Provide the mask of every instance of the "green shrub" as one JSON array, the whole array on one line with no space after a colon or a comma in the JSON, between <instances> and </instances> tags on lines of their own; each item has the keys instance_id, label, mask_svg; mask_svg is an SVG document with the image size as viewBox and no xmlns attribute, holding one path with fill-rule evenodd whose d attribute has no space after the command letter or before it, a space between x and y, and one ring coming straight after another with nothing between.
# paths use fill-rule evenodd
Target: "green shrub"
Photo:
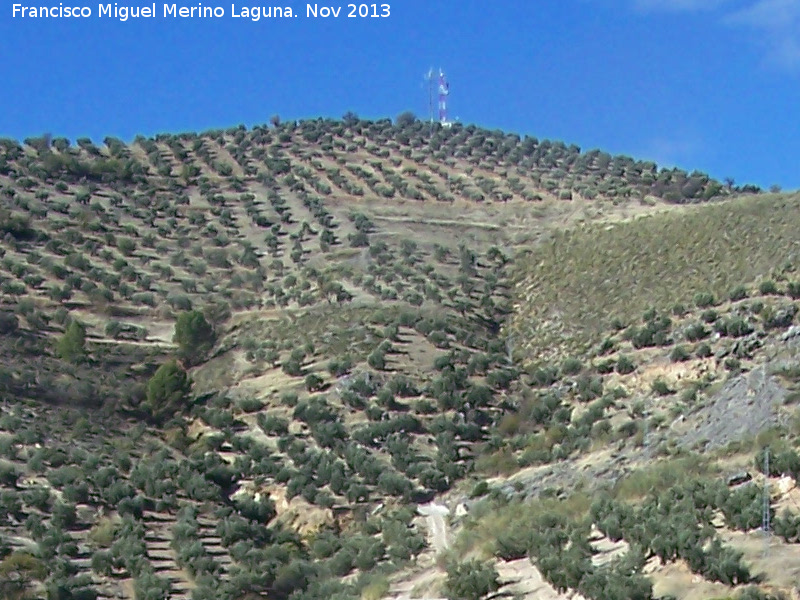
<instances>
[{"instance_id":1,"label":"green shrub","mask_svg":"<svg viewBox=\"0 0 800 600\"><path fill-rule=\"evenodd\" d=\"M26 552L16 551L5 557L0 564L0 592L10 598L17 597L28 597L22 593L17 596L16 592L23 592L32 581L43 581L48 573L47 567L41 560ZM10 591L13 595L8 596L4 594Z\"/></svg>"},{"instance_id":2,"label":"green shrub","mask_svg":"<svg viewBox=\"0 0 800 600\"><path fill-rule=\"evenodd\" d=\"M763 488L753 485L746 485L738 488L729 493L721 493L720 506L729 527L743 531L748 531L760 527L762 523L763 499Z\"/></svg>"},{"instance_id":3,"label":"green shrub","mask_svg":"<svg viewBox=\"0 0 800 600\"><path fill-rule=\"evenodd\" d=\"M367 361L369 365L373 368L377 370L382 370L386 367L385 355L386 354L378 349L369 354Z\"/></svg>"},{"instance_id":4,"label":"green shrub","mask_svg":"<svg viewBox=\"0 0 800 600\"><path fill-rule=\"evenodd\" d=\"M743 286L740 285L733 289L729 294L729 299L732 301L739 301L745 299L747 296L747 289Z\"/></svg>"},{"instance_id":5,"label":"green shrub","mask_svg":"<svg viewBox=\"0 0 800 600\"><path fill-rule=\"evenodd\" d=\"M21 240L26 240L34 237L35 233L31 226L29 217L11 212L5 209L0 209L0 234L9 234L16 239Z\"/></svg>"},{"instance_id":6,"label":"green shrub","mask_svg":"<svg viewBox=\"0 0 800 600\"><path fill-rule=\"evenodd\" d=\"M532 383L541 387L548 387L558 381L558 372L557 368L550 366L543 366L535 369L531 375L532 379Z\"/></svg>"},{"instance_id":7,"label":"green shrub","mask_svg":"<svg viewBox=\"0 0 800 600\"><path fill-rule=\"evenodd\" d=\"M263 497L258 501L251 497L245 496L235 500L234 505L240 514L249 520L261 523L268 523L277 515L274 504L269 496Z\"/></svg>"},{"instance_id":8,"label":"green shrub","mask_svg":"<svg viewBox=\"0 0 800 600\"><path fill-rule=\"evenodd\" d=\"M258 399L254 398L242 398L238 403L239 409L246 413L254 413L258 412L262 409L264 405L262 401Z\"/></svg>"},{"instance_id":9,"label":"green shrub","mask_svg":"<svg viewBox=\"0 0 800 600\"><path fill-rule=\"evenodd\" d=\"M624 355L620 355L617 361L616 368L617 373L624 375L632 373L636 368L632 360L628 356Z\"/></svg>"},{"instance_id":10,"label":"green shrub","mask_svg":"<svg viewBox=\"0 0 800 600\"><path fill-rule=\"evenodd\" d=\"M579 373L583 368L583 363L579 359L575 358L568 358L564 360L561 366L561 370L562 374L567 375L575 375Z\"/></svg>"},{"instance_id":11,"label":"green shrub","mask_svg":"<svg viewBox=\"0 0 800 600\"><path fill-rule=\"evenodd\" d=\"M118 239L117 246L121 253L127 256L132 255L136 248L136 244L134 240L125 237Z\"/></svg>"},{"instance_id":12,"label":"green shrub","mask_svg":"<svg viewBox=\"0 0 800 600\"><path fill-rule=\"evenodd\" d=\"M688 360L690 357L690 352L686 347L681 345L676 345L673 349L670 355L670 359L674 362L682 362Z\"/></svg>"},{"instance_id":13,"label":"green shrub","mask_svg":"<svg viewBox=\"0 0 800 600\"><path fill-rule=\"evenodd\" d=\"M445 584L445 595L450 600L481 600L500 588L499 575L493 566L475 559L471 559L465 562L450 564L447 569L447 578Z\"/></svg>"},{"instance_id":14,"label":"green shrub","mask_svg":"<svg viewBox=\"0 0 800 600\"><path fill-rule=\"evenodd\" d=\"M76 508L74 504L66 504L59 501L54 504L53 506L51 518L51 524L58 529L68 529L74 526L77 520Z\"/></svg>"},{"instance_id":15,"label":"green shrub","mask_svg":"<svg viewBox=\"0 0 800 600\"><path fill-rule=\"evenodd\" d=\"M214 344L216 337L213 329L200 311L195 310L181 313L176 323L173 341L179 345L179 356L190 364L195 364L205 356Z\"/></svg>"},{"instance_id":16,"label":"green shrub","mask_svg":"<svg viewBox=\"0 0 800 600\"><path fill-rule=\"evenodd\" d=\"M698 292L694 297L694 304L699 308L704 308L709 307L716 304L716 300L713 294L709 292Z\"/></svg>"},{"instance_id":17,"label":"green shrub","mask_svg":"<svg viewBox=\"0 0 800 600\"><path fill-rule=\"evenodd\" d=\"M696 356L699 358L707 358L711 356L713 352L711 347L708 343L703 343L698 345L695 351Z\"/></svg>"},{"instance_id":18,"label":"green shrub","mask_svg":"<svg viewBox=\"0 0 800 600\"><path fill-rule=\"evenodd\" d=\"M305 378L305 383L306 389L310 392L314 392L318 391L322 388L324 384L324 380L318 375L314 373L309 373Z\"/></svg>"},{"instance_id":19,"label":"green shrub","mask_svg":"<svg viewBox=\"0 0 800 600\"><path fill-rule=\"evenodd\" d=\"M672 394L674 392L663 379L657 378L652 382L651 387L652 391L656 394L660 396L664 396Z\"/></svg>"},{"instance_id":20,"label":"green shrub","mask_svg":"<svg viewBox=\"0 0 800 600\"><path fill-rule=\"evenodd\" d=\"M85 345L86 331L82 324L77 321L72 321L56 344L56 354L63 360L74 363L80 362L86 358Z\"/></svg>"},{"instance_id":21,"label":"green shrub","mask_svg":"<svg viewBox=\"0 0 800 600\"><path fill-rule=\"evenodd\" d=\"M774 281L770 280L764 280L759 285L759 290L760 294L765 295L775 295L779 294L778 288Z\"/></svg>"},{"instance_id":22,"label":"green shrub","mask_svg":"<svg viewBox=\"0 0 800 600\"><path fill-rule=\"evenodd\" d=\"M784 329L791 326L798 311L797 307L793 305L778 308L774 307L766 307L761 313L762 320L766 329Z\"/></svg>"},{"instance_id":23,"label":"green shrub","mask_svg":"<svg viewBox=\"0 0 800 600\"><path fill-rule=\"evenodd\" d=\"M724 364L725 369L733 372L737 372L741 370L741 361L737 358L733 357L729 357L725 359Z\"/></svg>"},{"instance_id":24,"label":"green shrub","mask_svg":"<svg viewBox=\"0 0 800 600\"><path fill-rule=\"evenodd\" d=\"M684 334L687 340L691 342L695 342L701 340L705 338L709 335L709 331L702 323L698 322L690 325L686 327Z\"/></svg>"},{"instance_id":25,"label":"green shrub","mask_svg":"<svg viewBox=\"0 0 800 600\"><path fill-rule=\"evenodd\" d=\"M113 573L113 557L109 551L105 550L98 550L92 555L91 562L91 567L94 572L100 575L109 576Z\"/></svg>"},{"instance_id":26,"label":"green shrub","mask_svg":"<svg viewBox=\"0 0 800 600\"><path fill-rule=\"evenodd\" d=\"M744 318L737 316L731 316L723 320L718 321L715 325L717 332L723 335L733 337L741 337L749 334L753 332L753 328Z\"/></svg>"},{"instance_id":27,"label":"green shrub","mask_svg":"<svg viewBox=\"0 0 800 600\"><path fill-rule=\"evenodd\" d=\"M152 414L156 417L161 417L177 410L182 404L189 392L191 386L186 371L179 366L176 361L172 360L161 365L148 383L147 390L147 403Z\"/></svg>"},{"instance_id":28,"label":"green shrub","mask_svg":"<svg viewBox=\"0 0 800 600\"><path fill-rule=\"evenodd\" d=\"M775 534L782 538L786 543L796 543L800 542L800 515L792 513L786 509L782 514L773 520L773 526Z\"/></svg>"},{"instance_id":29,"label":"green shrub","mask_svg":"<svg viewBox=\"0 0 800 600\"><path fill-rule=\"evenodd\" d=\"M475 484L470 494L470 498L477 498L483 496L489 492L489 486L487 481L481 480Z\"/></svg>"},{"instance_id":30,"label":"green shrub","mask_svg":"<svg viewBox=\"0 0 800 600\"><path fill-rule=\"evenodd\" d=\"M340 377L348 373L352 369L353 363L352 358L347 353L344 356L331 359L328 364L328 370L334 377Z\"/></svg>"},{"instance_id":31,"label":"green shrub","mask_svg":"<svg viewBox=\"0 0 800 600\"><path fill-rule=\"evenodd\" d=\"M140 576L135 578L133 586L136 599L149 600L166 600L172 596L172 587L169 580L160 577L152 571L144 571Z\"/></svg>"},{"instance_id":32,"label":"green shrub","mask_svg":"<svg viewBox=\"0 0 800 600\"><path fill-rule=\"evenodd\" d=\"M18 328L19 324L18 319L13 313L4 311L0 313L0 335L6 335L14 333Z\"/></svg>"}]
</instances>

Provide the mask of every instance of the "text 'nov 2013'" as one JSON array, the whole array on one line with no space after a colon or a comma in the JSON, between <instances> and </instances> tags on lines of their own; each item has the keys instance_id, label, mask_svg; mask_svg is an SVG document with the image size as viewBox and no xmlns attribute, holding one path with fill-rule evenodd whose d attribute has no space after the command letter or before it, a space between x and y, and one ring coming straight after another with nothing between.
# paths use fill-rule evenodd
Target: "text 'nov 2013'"
<instances>
[{"instance_id":1,"label":"text 'nov 2013'","mask_svg":"<svg viewBox=\"0 0 800 600\"><path fill-rule=\"evenodd\" d=\"M198 3L194 5L180 5L176 3L153 4L142 6L121 5L117 3L102 3L95 6L69 6L61 2L57 5L29 5L16 3L11 6L13 18L30 19L56 19L93 18L114 19L123 22L133 19L160 18L177 19L218 19L227 17L247 19L251 21L259 21L263 19L304 17L313 19L348 18L386 18L391 16L391 6L387 4L354 4L338 5L306 4L303 10L290 6L238 6L232 3L229 10L222 6L209 6Z\"/></svg>"}]
</instances>

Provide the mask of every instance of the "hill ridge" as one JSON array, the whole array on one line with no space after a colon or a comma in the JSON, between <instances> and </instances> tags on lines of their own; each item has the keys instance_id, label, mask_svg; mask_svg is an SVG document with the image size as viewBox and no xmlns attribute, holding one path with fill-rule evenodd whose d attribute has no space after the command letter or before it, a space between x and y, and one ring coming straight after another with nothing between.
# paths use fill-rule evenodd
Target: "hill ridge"
<instances>
[{"instance_id":1,"label":"hill ridge","mask_svg":"<svg viewBox=\"0 0 800 600\"><path fill-rule=\"evenodd\" d=\"M737 195L758 189L728 187L708 177L554 142L457 125L449 129L349 118L138 138L133 142L33 138L0 141L0 292L0 395L0 498L7 515L0 524L0 571L4 593L53 597L244 598L377 598L415 590L424 596L480 597L499 559L504 584L523 556L537 564L529 576L551 590L599 599L597 581L636 586L646 599L680 563L707 583L726 577L708 566L720 556L740 568L727 545L729 530L702 539L717 545L698 563L681 553L653 572L644 568L657 549L636 547L635 533L623 527L631 576L618 572L620 561L584 561L615 534L606 517L641 508L629 502L652 460L707 483L726 519L749 518L713 480L769 446L793 468L791 408L796 398L793 346L788 338L797 310L795 270L774 264L792 238L796 196ZM558 557L587 566L565 583L542 557L545 541L510 537L517 505L536 522L544 505L581 555ZM743 407L734 397L761 368L775 397L765 404L757 441L745 439L717 414ZM451 506L452 546L443 552L428 545L421 505L435 500ZM660 251L648 224L681 240L732 238L729 261L714 247L689 244L683 253ZM661 299L624 278L637 269L663 272L666 290ZM708 261L732 271L718 289L689 276ZM701 461L688 431L712 437L720 455ZM590 273L603 274L630 299L582 284ZM586 498L603 498L610 485L614 494L591 514ZM706 531L711 522L701 510L693 523ZM672 478L663 493L688 493ZM722 583L716 588L738 593L744 583ZM476 529L485 543L469 542Z\"/></svg>"}]
</instances>

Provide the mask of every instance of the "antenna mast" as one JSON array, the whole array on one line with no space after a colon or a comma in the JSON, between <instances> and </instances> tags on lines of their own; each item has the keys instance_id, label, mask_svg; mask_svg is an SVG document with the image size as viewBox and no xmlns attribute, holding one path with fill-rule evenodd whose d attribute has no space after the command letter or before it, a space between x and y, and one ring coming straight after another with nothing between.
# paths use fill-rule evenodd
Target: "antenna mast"
<instances>
[{"instance_id":1,"label":"antenna mast","mask_svg":"<svg viewBox=\"0 0 800 600\"><path fill-rule=\"evenodd\" d=\"M428 104L429 120L432 125L434 118L434 110L433 106L434 102L433 98L434 72L432 66L424 77L427 82L428 86Z\"/></svg>"},{"instance_id":2,"label":"antenna mast","mask_svg":"<svg viewBox=\"0 0 800 600\"><path fill-rule=\"evenodd\" d=\"M439 76L439 115L440 123L444 126L449 126L452 124L448 121L447 114L447 98L449 95L449 83L446 79L444 72L440 69Z\"/></svg>"},{"instance_id":3,"label":"antenna mast","mask_svg":"<svg viewBox=\"0 0 800 600\"><path fill-rule=\"evenodd\" d=\"M764 535L764 555L768 557L770 546L770 493L769 489L770 485L769 479L770 471L769 463L770 459L770 449L768 445L765 449L764 462L764 473L765 479L763 491L762 508L762 528Z\"/></svg>"}]
</instances>

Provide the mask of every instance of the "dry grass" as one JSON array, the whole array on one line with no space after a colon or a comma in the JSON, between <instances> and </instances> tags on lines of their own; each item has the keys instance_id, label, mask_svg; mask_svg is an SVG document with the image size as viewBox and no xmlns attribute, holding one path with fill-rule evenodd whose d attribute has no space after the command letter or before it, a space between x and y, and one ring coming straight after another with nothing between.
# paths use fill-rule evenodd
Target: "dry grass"
<instances>
[{"instance_id":1,"label":"dry grass","mask_svg":"<svg viewBox=\"0 0 800 600\"><path fill-rule=\"evenodd\" d=\"M700 206L643 217L615 225L594 224L554 234L550 239L523 252L516 262L515 312L509 329L521 342L521 354L527 359L550 355L557 349L583 349L617 318L624 322L638 319L647 308L669 309L677 303L691 305L696 292L709 292L723 300L735 286L759 282L763 277L776 276L798 258L797 232L800 227L800 196L748 197L720 204Z\"/></svg>"},{"instance_id":2,"label":"dry grass","mask_svg":"<svg viewBox=\"0 0 800 600\"><path fill-rule=\"evenodd\" d=\"M700 456L695 455L672 459L667 459L645 468L639 469L631 473L614 486L613 491L614 496L621 500L633 500L640 499L651 493L666 490L692 477L701 476L712 476L716 474L715 468Z\"/></svg>"}]
</instances>

